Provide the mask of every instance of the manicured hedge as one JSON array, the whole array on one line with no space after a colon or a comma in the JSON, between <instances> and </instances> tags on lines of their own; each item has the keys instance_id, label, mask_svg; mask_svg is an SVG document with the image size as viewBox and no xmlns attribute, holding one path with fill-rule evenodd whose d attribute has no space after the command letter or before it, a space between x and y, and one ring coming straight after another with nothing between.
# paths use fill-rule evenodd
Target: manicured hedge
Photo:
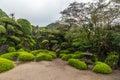
<instances>
[{"instance_id":1,"label":"manicured hedge","mask_svg":"<svg viewBox=\"0 0 120 80\"><path fill-rule=\"evenodd\" d=\"M110 66L106 64L101 62L97 62L95 66L93 67L93 71L97 73L101 73L106 74L112 73L112 70Z\"/></svg>"},{"instance_id":2,"label":"manicured hedge","mask_svg":"<svg viewBox=\"0 0 120 80\"><path fill-rule=\"evenodd\" d=\"M78 69L82 70L86 70L87 68L87 67L86 63L77 59L69 59L68 64Z\"/></svg>"},{"instance_id":3,"label":"manicured hedge","mask_svg":"<svg viewBox=\"0 0 120 80\"><path fill-rule=\"evenodd\" d=\"M14 62L13 62L10 60L2 58L0 58L0 73L11 69L15 66Z\"/></svg>"},{"instance_id":4,"label":"manicured hedge","mask_svg":"<svg viewBox=\"0 0 120 80\"><path fill-rule=\"evenodd\" d=\"M30 53L21 53L21 55L20 53L18 57L20 61L33 61L34 59L34 55Z\"/></svg>"},{"instance_id":5,"label":"manicured hedge","mask_svg":"<svg viewBox=\"0 0 120 80\"><path fill-rule=\"evenodd\" d=\"M52 60L52 56L48 54L42 53L38 54L37 53L36 59L37 61L41 61L44 60L51 61Z\"/></svg>"}]
</instances>

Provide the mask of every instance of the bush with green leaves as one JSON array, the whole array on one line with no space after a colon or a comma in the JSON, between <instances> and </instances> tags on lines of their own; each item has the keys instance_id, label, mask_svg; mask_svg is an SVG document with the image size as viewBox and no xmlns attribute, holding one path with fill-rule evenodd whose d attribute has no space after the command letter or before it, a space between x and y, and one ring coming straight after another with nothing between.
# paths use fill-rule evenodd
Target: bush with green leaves
<instances>
[{"instance_id":1,"label":"bush with green leaves","mask_svg":"<svg viewBox=\"0 0 120 80\"><path fill-rule=\"evenodd\" d=\"M48 40L44 40L41 42L41 44L45 44L49 42Z\"/></svg>"},{"instance_id":2,"label":"bush with green leaves","mask_svg":"<svg viewBox=\"0 0 120 80\"><path fill-rule=\"evenodd\" d=\"M53 59L57 58L56 57L56 53L52 51L48 51L50 52L48 54L52 56Z\"/></svg>"},{"instance_id":3,"label":"bush with green leaves","mask_svg":"<svg viewBox=\"0 0 120 80\"><path fill-rule=\"evenodd\" d=\"M110 66L104 63L100 62L96 62L95 64L97 64L93 67L93 71L97 73L101 73L106 74L112 73L112 70Z\"/></svg>"},{"instance_id":4,"label":"bush with green leaves","mask_svg":"<svg viewBox=\"0 0 120 80\"><path fill-rule=\"evenodd\" d=\"M61 58L63 60L67 61L72 58L71 55L72 54L63 54Z\"/></svg>"},{"instance_id":5,"label":"bush with green leaves","mask_svg":"<svg viewBox=\"0 0 120 80\"><path fill-rule=\"evenodd\" d=\"M68 64L76 68L76 69L85 70L87 69L87 67L86 63L77 59L69 59Z\"/></svg>"},{"instance_id":6,"label":"bush with green leaves","mask_svg":"<svg viewBox=\"0 0 120 80\"><path fill-rule=\"evenodd\" d=\"M6 28L4 26L0 25L0 33L6 33Z\"/></svg>"},{"instance_id":7,"label":"bush with green leaves","mask_svg":"<svg viewBox=\"0 0 120 80\"><path fill-rule=\"evenodd\" d=\"M69 45L68 42L62 42L61 44L61 48L64 48L62 49L67 48L68 48Z\"/></svg>"},{"instance_id":8,"label":"bush with green leaves","mask_svg":"<svg viewBox=\"0 0 120 80\"><path fill-rule=\"evenodd\" d=\"M14 62L13 62L10 60L2 58L0 58L0 73L6 71L10 70L10 69L14 68L15 65Z\"/></svg>"},{"instance_id":9,"label":"bush with green leaves","mask_svg":"<svg viewBox=\"0 0 120 80\"><path fill-rule=\"evenodd\" d=\"M8 50L8 52L15 52L17 50L13 47L9 47Z\"/></svg>"},{"instance_id":10,"label":"bush with green leaves","mask_svg":"<svg viewBox=\"0 0 120 80\"><path fill-rule=\"evenodd\" d=\"M62 50L61 49L60 54L66 53L64 54L69 54L71 52L68 50Z\"/></svg>"},{"instance_id":11,"label":"bush with green leaves","mask_svg":"<svg viewBox=\"0 0 120 80\"><path fill-rule=\"evenodd\" d=\"M105 60L105 63L111 66L112 67L116 66L118 62L119 58L119 56L117 52L113 52L109 53L109 54Z\"/></svg>"},{"instance_id":12,"label":"bush with green leaves","mask_svg":"<svg viewBox=\"0 0 120 80\"><path fill-rule=\"evenodd\" d=\"M14 52L10 53L7 53L0 56L0 58L3 58L11 60L16 60L18 54Z\"/></svg>"},{"instance_id":13,"label":"bush with green leaves","mask_svg":"<svg viewBox=\"0 0 120 80\"><path fill-rule=\"evenodd\" d=\"M20 52L24 52L24 49L22 48L21 47L20 49L16 51Z\"/></svg>"},{"instance_id":14,"label":"bush with green leaves","mask_svg":"<svg viewBox=\"0 0 120 80\"><path fill-rule=\"evenodd\" d=\"M52 60L52 56L48 54L42 53L36 55L36 60L39 61L45 60L50 61Z\"/></svg>"},{"instance_id":15,"label":"bush with green leaves","mask_svg":"<svg viewBox=\"0 0 120 80\"><path fill-rule=\"evenodd\" d=\"M18 57L20 61L33 61L34 59L34 55L30 53L25 52L27 53L21 52Z\"/></svg>"}]
</instances>

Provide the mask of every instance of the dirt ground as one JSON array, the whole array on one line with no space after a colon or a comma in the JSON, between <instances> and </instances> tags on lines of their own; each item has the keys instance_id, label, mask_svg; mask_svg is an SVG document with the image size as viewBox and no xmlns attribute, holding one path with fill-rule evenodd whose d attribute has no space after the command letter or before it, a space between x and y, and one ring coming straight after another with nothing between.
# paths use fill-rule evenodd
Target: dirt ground
<instances>
[{"instance_id":1,"label":"dirt ground","mask_svg":"<svg viewBox=\"0 0 120 80\"><path fill-rule=\"evenodd\" d=\"M120 71L118 70L114 70L112 74L97 74L93 72L90 70L78 70L68 65L66 61L62 61L61 59L56 59L54 60L49 62L49 61L33 62L32 62L21 64L17 66L13 69L11 70L0 74L0 80L120 80Z\"/></svg>"}]
</instances>

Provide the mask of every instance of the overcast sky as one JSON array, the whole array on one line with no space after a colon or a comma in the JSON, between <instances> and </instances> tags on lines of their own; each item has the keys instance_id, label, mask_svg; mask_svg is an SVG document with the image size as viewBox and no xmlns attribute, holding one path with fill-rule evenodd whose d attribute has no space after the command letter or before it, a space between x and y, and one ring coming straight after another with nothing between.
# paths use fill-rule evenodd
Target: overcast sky
<instances>
[{"instance_id":1,"label":"overcast sky","mask_svg":"<svg viewBox=\"0 0 120 80\"><path fill-rule=\"evenodd\" d=\"M75 1L80 2L87 2L92 0L0 0L0 8L4 11L9 15L10 13L14 13L16 18L24 18L28 20L34 25L44 26L51 23L56 21L59 20L61 15L60 16L60 11L64 10L69 4Z\"/></svg>"}]
</instances>

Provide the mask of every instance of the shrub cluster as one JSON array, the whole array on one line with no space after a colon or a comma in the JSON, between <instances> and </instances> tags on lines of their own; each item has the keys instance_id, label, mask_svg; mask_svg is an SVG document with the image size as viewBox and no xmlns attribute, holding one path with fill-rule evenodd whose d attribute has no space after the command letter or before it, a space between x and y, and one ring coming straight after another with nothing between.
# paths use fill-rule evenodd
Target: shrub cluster
<instances>
[{"instance_id":1,"label":"shrub cluster","mask_svg":"<svg viewBox=\"0 0 120 80\"><path fill-rule=\"evenodd\" d=\"M37 61L48 60L46 61L51 61L52 60L52 56L48 54L42 53L41 54L37 54L36 59Z\"/></svg>"},{"instance_id":2,"label":"shrub cluster","mask_svg":"<svg viewBox=\"0 0 120 80\"><path fill-rule=\"evenodd\" d=\"M11 53L7 53L0 56L2 58L8 59L11 60L15 60L17 56L17 53L13 52Z\"/></svg>"},{"instance_id":3,"label":"shrub cluster","mask_svg":"<svg viewBox=\"0 0 120 80\"><path fill-rule=\"evenodd\" d=\"M94 63L97 64L93 67L93 71L97 73L102 73L107 74L112 73L112 70L110 66L106 64L101 62L96 62L98 63Z\"/></svg>"},{"instance_id":4,"label":"shrub cluster","mask_svg":"<svg viewBox=\"0 0 120 80\"><path fill-rule=\"evenodd\" d=\"M15 52L17 50L13 47L9 47L8 50L8 52Z\"/></svg>"},{"instance_id":5,"label":"shrub cluster","mask_svg":"<svg viewBox=\"0 0 120 80\"><path fill-rule=\"evenodd\" d=\"M78 69L82 70L86 70L87 68L87 67L86 63L77 59L69 59L68 64Z\"/></svg>"},{"instance_id":6,"label":"shrub cluster","mask_svg":"<svg viewBox=\"0 0 120 80\"><path fill-rule=\"evenodd\" d=\"M11 69L15 66L14 62L11 61L7 59L1 58L0 59L0 73Z\"/></svg>"},{"instance_id":7,"label":"shrub cluster","mask_svg":"<svg viewBox=\"0 0 120 80\"><path fill-rule=\"evenodd\" d=\"M20 61L33 61L34 59L34 55L30 53L21 53L21 55L20 53L18 57Z\"/></svg>"}]
</instances>

